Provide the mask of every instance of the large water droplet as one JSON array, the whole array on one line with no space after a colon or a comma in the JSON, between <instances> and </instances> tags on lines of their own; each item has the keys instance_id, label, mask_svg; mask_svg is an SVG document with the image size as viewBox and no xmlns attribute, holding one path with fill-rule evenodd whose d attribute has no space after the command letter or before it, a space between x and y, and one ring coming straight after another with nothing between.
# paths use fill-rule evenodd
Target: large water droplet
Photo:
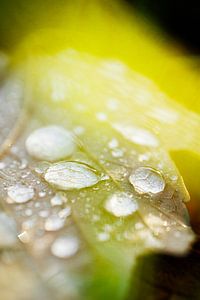
<instances>
[{"instance_id":1,"label":"large water droplet","mask_svg":"<svg viewBox=\"0 0 200 300\"><path fill-rule=\"evenodd\" d=\"M108 199L105 204L105 209L112 214L117 217L125 217L130 215L136 211L137 211L138 207L138 205L135 199L126 193L124 192L120 193L117 193L113 195L109 198Z\"/></svg>"},{"instance_id":2,"label":"large water droplet","mask_svg":"<svg viewBox=\"0 0 200 300\"><path fill-rule=\"evenodd\" d=\"M139 167L130 175L129 180L130 182L134 187L137 192L141 194L148 193L156 194L163 191L165 187L165 182L163 177L161 173L160 172L149 167Z\"/></svg>"},{"instance_id":3,"label":"large water droplet","mask_svg":"<svg viewBox=\"0 0 200 300\"><path fill-rule=\"evenodd\" d=\"M55 240L51 247L51 251L54 256L61 258L68 258L76 254L79 248L79 241L76 237L72 236L67 236L65 237L61 237Z\"/></svg>"},{"instance_id":4,"label":"large water droplet","mask_svg":"<svg viewBox=\"0 0 200 300\"><path fill-rule=\"evenodd\" d=\"M30 187L28 187L24 185L17 184L13 186L10 186L7 191L8 197L7 202L10 203L25 203L32 199L34 196L34 189Z\"/></svg>"},{"instance_id":5,"label":"large water droplet","mask_svg":"<svg viewBox=\"0 0 200 300\"><path fill-rule=\"evenodd\" d=\"M74 162L59 162L61 163L54 164L50 167L47 170L45 174L45 180L49 183L62 190L80 189L83 188L89 187L94 185L100 180L98 176L94 173L93 169L91 169L86 165L80 163Z\"/></svg>"},{"instance_id":6,"label":"large water droplet","mask_svg":"<svg viewBox=\"0 0 200 300\"><path fill-rule=\"evenodd\" d=\"M71 133L62 127L53 125L55 126L50 126L41 128L36 130L30 134L26 141L26 148L29 154L34 157L41 160L54 161L62 159L71 155L75 148L75 144Z\"/></svg>"}]
</instances>

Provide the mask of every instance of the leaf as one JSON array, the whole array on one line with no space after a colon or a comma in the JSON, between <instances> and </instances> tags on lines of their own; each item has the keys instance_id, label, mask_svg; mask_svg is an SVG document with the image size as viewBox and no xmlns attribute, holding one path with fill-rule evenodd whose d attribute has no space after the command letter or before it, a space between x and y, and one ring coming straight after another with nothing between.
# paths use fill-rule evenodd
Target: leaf
<instances>
[{"instance_id":1,"label":"leaf","mask_svg":"<svg viewBox=\"0 0 200 300\"><path fill-rule=\"evenodd\" d=\"M184 203L190 199L182 179L166 151L173 149L190 148L193 140L197 137L188 133L194 132L200 122L199 116L174 103L162 94L152 82L132 71L120 62L99 59L86 54L70 50L53 56L32 57L15 71L10 82L14 84L17 78L23 78L24 94L28 100L26 108L29 119L20 137L3 160L6 166L1 172L0 188L3 206L16 220L20 239L35 268L45 280L44 293L51 293L53 299L124 299L128 289L130 277L139 256L149 253L161 252L179 255L186 253L195 237L190 227L187 210ZM62 162L62 168L70 165L83 164L76 172L80 172L83 189L69 189L58 183L62 174L56 177L57 190L50 186L46 180L50 171L56 172L59 162L52 164L30 156L26 150L26 140L35 129L52 125L60 126L73 133L76 144L73 154ZM71 235L79 240L79 250L66 260L59 259L52 250L52 245L62 237L70 239ZM33 199L23 204L13 204L7 193L8 188L17 184L28 186L35 190ZM135 210L123 217L118 217L106 209L106 202L116 196L123 199L114 207L120 215L124 197L128 198L128 203L136 203ZM149 172L139 180L140 190L130 178L140 167ZM184 123L190 117L193 121L185 130L182 139L178 139ZM93 184L84 187L83 175L86 169ZM54 196L59 197L61 205L52 205ZM70 181L74 173L69 171L64 174ZM157 181L162 179L162 184L157 192ZM44 138L37 141L46 145ZM145 192L141 188L141 184L145 186ZM149 190L153 183L154 189ZM95 181L98 176L99 182Z\"/></svg>"}]
</instances>

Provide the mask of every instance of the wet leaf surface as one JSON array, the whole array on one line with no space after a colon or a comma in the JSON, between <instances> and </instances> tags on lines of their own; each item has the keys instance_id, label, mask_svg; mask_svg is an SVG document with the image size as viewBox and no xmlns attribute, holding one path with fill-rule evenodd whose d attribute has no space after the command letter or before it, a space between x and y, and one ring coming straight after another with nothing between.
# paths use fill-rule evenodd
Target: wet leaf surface
<instances>
[{"instance_id":1,"label":"wet leaf surface","mask_svg":"<svg viewBox=\"0 0 200 300\"><path fill-rule=\"evenodd\" d=\"M189 218L185 204L190 198L178 171L168 154L169 150L186 148L191 149L197 134L195 130L200 124L199 116L175 104L158 90L153 83L130 70L124 65L118 62L102 60L70 50L53 56L33 58L20 67L6 80L1 89L3 91L9 86L7 93L14 91L14 97L10 97L2 91L1 104L9 115L2 110L6 132L2 132L2 146L8 138L11 145L2 153L0 176L1 210L15 221L18 240L9 248L1 243L2 253L13 253L15 263L11 262L10 267L20 273L15 281L19 291L13 293L5 287L5 299L22 299L19 284L25 275L33 299L123 299L130 289L129 285L131 274L135 268L139 256L158 252L178 255L185 254L190 248L195 236L189 224ZM64 157L51 159L53 143L51 135L47 134L48 145L45 141L45 136L36 135L34 142L27 150L27 142L34 131L48 126L58 126L72 135L75 146ZM13 133L23 110L25 102L26 122L20 128L18 138L13 138ZM44 160L37 156L38 148L44 152L47 144L50 155ZM36 296L32 291L38 285L42 287ZM10 271L7 262L3 262L6 273ZM6 104L15 107L13 115ZM126 198L126 212L123 206L124 194ZM115 197L108 209L106 203ZM196 142L194 151L198 152L198 142ZM19 268L22 260L25 270ZM185 123L189 118L193 121Z\"/></svg>"}]
</instances>

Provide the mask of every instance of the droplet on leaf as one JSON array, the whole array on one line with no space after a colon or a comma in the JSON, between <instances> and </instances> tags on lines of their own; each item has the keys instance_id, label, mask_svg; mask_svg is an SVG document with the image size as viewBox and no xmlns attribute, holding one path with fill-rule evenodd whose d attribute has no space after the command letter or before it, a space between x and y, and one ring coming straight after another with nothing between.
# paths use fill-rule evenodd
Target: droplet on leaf
<instances>
[{"instance_id":1,"label":"droplet on leaf","mask_svg":"<svg viewBox=\"0 0 200 300\"><path fill-rule=\"evenodd\" d=\"M165 187L165 181L161 173L158 171L152 168L148 167L139 167L130 175L129 180L135 189L139 194L150 193L155 194L159 193L163 191Z\"/></svg>"},{"instance_id":2,"label":"droplet on leaf","mask_svg":"<svg viewBox=\"0 0 200 300\"><path fill-rule=\"evenodd\" d=\"M50 167L47 170L45 174L45 180L49 183L62 190L65 190L80 189L92 186L96 184L100 179L94 172L93 169L91 169L86 165L80 163L74 162L59 162L61 163L54 164Z\"/></svg>"},{"instance_id":3,"label":"droplet on leaf","mask_svg":"<svg viewBox=\"0 0 200 300\"><path fill-rule=\"evenodd\" d=\"M34 189L30 187L23 185L15 184L17 185L11 186L9 187L7 191L8 197L7 202L10 203L25 203L31 200L34 196Z\"/></svg>"},{"instance_id":4,"label":"droplet on leaf","mask_svg":"<svg viewBox=\"0 0 200 300\"><path fill-rule=\"evenodd\" d=\"M61 258L68 258L76 254L79 248L79 241L76 237L72 236L67 236L65 237L61 237L55 240L51 247L51 251L54 256Z\"/></svg>"},{"instance_id":5,"label":"droplet on leaf","mask_svg":"<svg viewBox=\"0 0 200 300\"><path fill-rule=\"evenodd\" d=\"M105 209L112 214L117 217L125 217L130 215L136 211L137 211L138 207L136 200L129 195L123 192L121 193L117 193L113 195L109 198L108 199L105 204Z\"/></svg>"},{"instance_id":6,"label":"droplet on leaf","mask_svg":"<svg viewBox=\"0 0 200 300\"><path fill-rule=\"evenodd\" d=\"M155 135L149 131L145 129L129 125L120 124L116 123L118 124L113 124L113 127L125 137L125 138L134 143L140 145L152 147L157 147L159 144L159 142Z\"/></svg>"},{"instance_id":7,"label":"droplet on leaf","mask_svg":"<svg viewBox=\"0 0 200 300\"><path fill-rule=\"evenodd\" d=\"M45 230L48 231L56 231L61 229L61 227L62 229L65 223L65 220L60 218L59 217L55 215L56 216L52 216L47 219L46 218L45 225Z\"/></svg>"},{"instance_id":8,"label":"droplet on leaf","mask_svg":"<svg viewBox=\"0 0 200 300\"><path fill-rule=\"evenodd\" d=\"M41 128L36 130L30 134L26 141L26 148L28 153L32 156L37 159L50 161L54 161L62 159L71 155L75 148L75 144L72 136L70 132L62 127L53 125L55 126L50 126Z\"/></svg>"}]
</instances>

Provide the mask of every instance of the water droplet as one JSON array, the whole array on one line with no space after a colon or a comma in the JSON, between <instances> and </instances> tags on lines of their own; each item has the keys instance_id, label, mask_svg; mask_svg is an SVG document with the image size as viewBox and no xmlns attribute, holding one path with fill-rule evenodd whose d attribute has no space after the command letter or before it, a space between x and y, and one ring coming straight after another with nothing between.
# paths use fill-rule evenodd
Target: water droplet
<instances>
[{"instance_id":1,"label":"water droplet","mask_svg":"<svg viewBox=\"0 0 200 300\"><path fill-rule=\"evenodd\" d=\"M47 218L49 214L49 211L47 210L43 210L39 211L38 215L42 218Z\"/></svg>"},{"instance_id":2,"label":"water droplet","mask_svg":"<svg viewBox=\"0 0 200 300\"><path fill-rule=\"evenodd\" d=\"M126 193L122 192L121 193L117 193L113 195L109 198L108 199L105 204L105 209L112 214L117 217L125 217L130 215L136 211L138 210L138 205L135 199Z\"/></svg>"},{"instance_id":3,"label":"water droplet","mask_svg":"<svg viewBox=\"0 0 200 300\"><path fill-rule=\"evenodd\" d=\"M16 243L17 239L16 225L12 219L4 213L2 212L0 212L0 248L3 247L8 247L12 246Z\"/></svg>"},{"instance_id":4,"label":"water droplet","mask_svg":"<svg viewBox=\"0 0 200 300\"><path fill-rule=\"evenodd\" d=\"M26 141L26 148L28 153L32 156L36 158L41 160L54 161L62 159L69 156L74 152L75 146L73 138L70 132L62 127L53 125L55 126L50 126L41 128L36 130L30 134Z\"/></svg>"},{"instance_id":5,"label":"water droplet","mask_svg":"<svg viewBox=\"0 0 200 300\"><path fill-rule=\"evenodd\" d=\"M17 184L17 185L12 186L8 188L7 192L8 196L7 202L10 203L25 203L31 200L34 196L34 189L30 187L28 187L24 185Z\"/></svg>"},{"instance_id":6,"label":"water droplet","mask_svg":"<svg viewBox=\"0 0 200 300\"><path fill-rule=\"evenodd\" d=\"M46 196L46 192L44 191L40 191L38 194L40 198L42 198Z\"/></svg>"},{"instance_id":7,"label":"water droplet","mask_svg":"<svg viewBox=\"0 0 200 300\"><path fill-rule=\"evenodd\" d=\"M98 233L97 237L99 241L103 242L104 241L108 241L110 238L110 234L106 232L100 232L102 233Z\"/></svg>"},{"instance_id":8,"label":"water droplet","mask_svg":"<svg viewBox=\"0 0 200 300\"><path fill-rule=\"evenodd\" d=\"M173 124L177 122L179 118L179 115L177 111L167 108L154 107L152 111L149 112L149 115L160 122L166 123L169 124Z\"/></svg>"},{"instance_id":9,"label":"water droplet","mask_svg":"<svg viewBox=\"0 0 200 300\"><path fill-rule=\"evenodd\" d=\"M116 123L118 124L113 124L113 128L114 128L124 136L128 140L140 145L153 147L157 147L159 144L159 142L154 134L147 130L142 128L135 127L135 126L120 124Z\"/></svg>"},{"instance_id":10,"label":"water droplet","mask_svg":"<svg viewBox=\"0 0 200 300\"><path fill-rule=\"evenodd\" d=\"M68 206L67 207L61 210L58 214L60 218L66 218L71 215L71 208L72 207Z\"/></svg>"},{"instance_id":11,"label":"water droplet","mask_svg":"<svg viewBox=\"0 0 200 300\"><path fill-rule=\"evenodd\" d=\"M56 193L55 195L51 200L51 205L54 206L60 206L65 203L67 202L67 198L61 193Z\"/></svg>"},{"instance_id":12,"label":"water droplet","mask_svg":"<svg viewBox=\"0 0 200 300\"><path fill-rule=\"evenodd\" d=\"M98 112L96 115L96 117L99 121L103 122L107 120L107 115L106 114L102 112Z\"/></svg>"},{"instance_id":13,"label":"water droplet","mask_svg":"<svg viewBox=\"0 0 200 300\"><path fill-rule=\"evenodd\" d=\"M130 182L134 187L137 192L141 194L148 193L156 194L163 191L165 187L165 182L163 177L161 173L158 171L152 168L148 167L139 167L130 175L129 180Z\"/></svg>"},{"instance_id":14,"label":"water droplet","mask_svg":"<svg viewBox=\"0 0 200 300\"><path fill-rule=\"evenodd\" d=\"M123 157L124 153L125 152L121 149L114 149L112 152L112 156L118 158Z\"/></svg>"},{"instance_id":15,"label":"water droplet","mask_svg":"<svg viewBox=\"0 0 200 300\"><path fill-rule=\"evenodd\" d=\"M48 231L55 231L59 230L64 227L65 221L66 220L62 219L55 215L52 216L50 216L47 220L46 218L45 225L45 230Z\"/></svg>"},{"instance_id":16,"label":"water droplet","mask_svg":"<svg viewBox=\"0 0 200 300\"><path fill-rule=\"evenodd\" d=\"M117 139L113 138L108 144L109 148L112 149L117 148L119 145L119 143Z\"/></svg>"},{"instance_id":17,"label":"water droplet","mask_svg":"<svg viewBox=\"0 0 200 300\"><path fill-rule=\"evenodd\" d=\"M46 172L45 176L45 180L56 187L63 190L80 189L92 186L96 184L100 179L94 172L93 169L91 169L86 165L80 163L74 162L62 162L60 163L54 164L50 167L48 169Z\"/></svg>"},{"instance_id":18,"label":"water droplet","mask_svg":"<svg viewBox=\"0 0 200 300\"><path fill-rule=\"evenodd\" d=\"M59 258L68 258L76 254L79 248L79 241L76 237L72 236L68 236L64 237L60 237L54 241L54 242L51 247L51 251L53 255Z\"/></svg>"}]
</instances>

